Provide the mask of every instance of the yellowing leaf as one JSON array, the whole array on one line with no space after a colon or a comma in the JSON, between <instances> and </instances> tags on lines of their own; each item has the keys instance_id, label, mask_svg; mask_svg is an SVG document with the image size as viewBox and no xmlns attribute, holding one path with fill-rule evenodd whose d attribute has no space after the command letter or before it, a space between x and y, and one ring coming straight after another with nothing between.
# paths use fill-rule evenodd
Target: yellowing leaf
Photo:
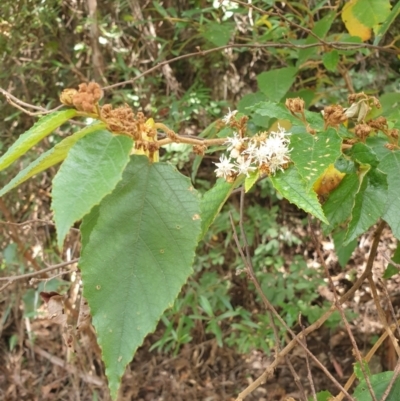
<instances>
[{"instance_id":1,"label":"yellowing leaf","mask_svg":"<svg viewBox=\"0 0 400 401\"><path fill-rule=\"evenodd\" d=\"M269 132L275 132L279 131L279 127L283 128L287 131L290 131L292 124L289 120L283 119L279 119L275 121L269 129Z\"/></svg>"},{"instance_id":2,"label":"yellowing leaf","mask_svg":"<svg viewBox=\"0 0 400 401\"><path fill-rule=\"evenodd\" d=\"M331 192L339 185L345 174L340 172L335 168L332 163L317 180L314 184L313 188L316 193L321 196L326 196Z\"/></svg>"},{"instance_id":3,"label":"yellowing leaf","mask_svg":"<svg viewBox=\"0 0 400 401\"><path fill-rule=\"evenodd\" d=\"M342 19L348 31L352 36L356 36L360 37L364 41L370 40L371 35L371 29L361 23L355 16L353 12L354 7L357 3L357 0L352 0L347 2L343 8L342 13Z\"/></svg>"},{"instance_id":4,"label":"yellowing leaf","mask_svg":"<svg viewBox=\"0 0 400 401\"><path fill-rule=\"evenodd\" d=\"M272 29L272 25L270 21L268 19L268 15L264 15L256 21L255 25L258 26L266 25L269 29Z\"/></svg>"}]
</instances>

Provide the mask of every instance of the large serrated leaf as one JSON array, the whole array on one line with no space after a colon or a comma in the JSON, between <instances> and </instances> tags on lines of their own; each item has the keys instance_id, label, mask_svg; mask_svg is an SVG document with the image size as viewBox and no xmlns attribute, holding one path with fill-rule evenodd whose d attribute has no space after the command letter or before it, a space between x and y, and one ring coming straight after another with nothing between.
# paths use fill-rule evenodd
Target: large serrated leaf
<instances>
[{"instance_id":1,"label":"large serrated leaf","mask_svg":"<svg viewBox=\"0 0 400 401\"><path fill-rule=\"evenodd\" d=\"M352 210L354 206L356 193L359 191L360 182L357 173L352 173L345 176L337 188L332 193L324 204L323 209L326 216L330 223L329 226L324 227L325 236L336 227L350 218Z\"/></svg>"},{"instance_id":2,"label":"large serrated leaf","mask_svg":"<svg viewBox=\"0 0 400 401\"><path fill-rule=\"evenodd\" d=\"M123 173L123 178L112 193L108 196L84 218L82 226L82 240L83 248L80 264L84 289L84 296L88 300L102 353L112 397L116 398L121 378L127 365L147 334L154 330L161 315L166 308L172 305L191 272L195 249L201 230L199 216L200 210L199 199L188 178L183 176L171 165L164 163L150 163L146 157L134 155Z\"/></svg>"},{"instance_id":3,"label":"large serrated leaf","mask_svg":"<svg viewBox=\"0 0 400 401\"><path fill-rule=\"evenodd\" d=\"M320 203L319 203L317 195L312 188L307 190L307 185L302 179L299 173L295 167L291 166L287 170L278 172L275 176L270 177L273 185L277 191L289 201L305 211L311 214L327 224L329 224L325 216Z\"/></svg>"},{"instance_id":4,"label":"large serrated leaf","mask_svg":"<svg viewBox=\"0 0 400 401\"><path fill-rule=\"evenodd\" d=\"M400 212L400 151L394 151L383 158L379 166L382 171L387 174L388 188L388 195L387 202L383 218L389 225L391 228L393 233L397 239L400 239L400 218L399 220Z\"/></svg>"},{"instance_id":5,"label":"large serrated leaf","mask_svg":"<svg viewBox=\"0 0 400 401\"><path fill-rule=\"evenodd\" d=\"M274 101L279 102L288 91L291 87L295 80L295 77L297 72L297 68L291 67L282 68L263 72L257 76L257 80L258 86L261 92L265 94L270 100Z\"/></svg>"},{"instance_id":6,"label":"large serrated leaf","mask_svg":"<svg viewBox=\"0 0 400 401\"><path fill-rule=\"evenodd\" d=\"M281 104L269 101L265 101L255 104L254 106L248 107L249 110L255 113L256 117L258 115L264 117L275 118L279 120L286 120L290 121L293 126L297 126L304 127L304 123L301 118L290 113L287 109L284 104ZM324 124L323 118L321 114L305 110L304 112L306 119L308 123L313 129L320 130L323 128Z\"/></svg>"},{"instance_id":7,"label":"large serrated leaf","mask_svg":"<svg viewBox=\"0 0 400 401\"><path fill-rule=\"evenodd\" d=\"M329 129L316 135L312 135L305 131L298 133L293 133L290 138L291 153L290 156L295 164L298 171L303 179L306 183L308 189L311 188L320 175L327 169L329 165L334 163L341 154L341 145L342 141L335 129L329 128Z\"/></svg>"},{"instance_id":8,"label":"large serrated leaf","mask_svg":"<svg viewBox=\"0 0 400 401\"><path fill-rule=\"evenodd\" d=\"M73 223L89 213L93 206L97 204L108 194L113 190L122 177L122 173L129 160L129 156L133 143L132 139L126 136L112 134L104 129L83 138L76 143L69 152L67 157L53 181L52 199L52 206L57 232L58 245L61 247L65 237Z\"/></svg>"},{"instance_id":9,"label":"large serrated leaf","mask_svg":"<svg viewBox=\"0 0 400 401\"><path fill-rule=\"evenodd\" d=\"M52 113L42 118L33 126L18 138L18 139L7 151L0 159L0 170L3 170L16 160L53 131L67 121L77 115L77 112L74 108L62 111Z\"/></svg>"},{"instance_id":10,"label":"large serrated leaf","mask_svg":"<svg viewBox=\"0 0 400 401\"><path fill-rule=\"evenodd\" d=\"M386 206L388 194L387 175L376 169L371 169L364 176L363 181L357 194L356 195L348 230L344 246L355 239L361 234L365 232L374 224L375 224L384 213Z\"/></svg>"},{"instance_id":11,"label":"large serrated leaf","mask_svg":"<svg viewBox=\"0 0 400 401\"><path fill-rule=\"evenodd\" d=\"M361 164L368 165L372 167L376 167L377 166L379 162L375 150L363 143L358 143L354 145L349 153L352 159L360 163Z\"/></svg>"},{"instance_id":12,"label":"large serrated leaf","mask_svg":"<svg viewBox=\"0 0 400 401\"><path fill-rule=\"evenodd\" d=\"M52 148L44 153L37 159L31 163L24 169L17 174L6 186L1 189L0 193L0 197L33 176L63 161L71 148L77 141L85 136L98 130L104 128L105 124L101 123L98 123L83 129L64 139Z\"/></svg>"}]
</instances>

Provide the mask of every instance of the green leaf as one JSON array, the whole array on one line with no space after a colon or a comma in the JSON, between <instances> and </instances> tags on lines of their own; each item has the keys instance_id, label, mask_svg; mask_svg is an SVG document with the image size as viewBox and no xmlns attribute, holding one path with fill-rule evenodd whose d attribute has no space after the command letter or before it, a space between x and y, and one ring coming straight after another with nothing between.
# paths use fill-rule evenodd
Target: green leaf
<instances>
[{"instance_id":1,"label":"green leaf","mask_svg":"<svg viewBox=\"0 0 400 401\"><path fill-rule=\"evenodd\" d=\"M336 254L338 258L339 263L342 268L346 268L345 267L351 256L358 244L358 241L355 239L346 245L344 245L346 234L346 230L343 229L336 232L332 235L334 243Z\"/></svg>"},{"instance_id":2,"label":"green leaf","mask_svg":"<svg viewBox=\"0 0 400 401\"><path fill-rule=\"evenodd\" d=\"M366 361L362 361L363 365L363 368L362 370L360 362L356 362L354 365L354 372L356 377L360 380L364 380L365 376L364 375L363 369L369 378L371 375L371 373L367 362Z\"/></svg>"},{"instance_id":3,"label":"green leaf","mask_svg":"<svg viewBox=\"0 0 400 401\"><path fill-rule=\"evenodd\" d=\"M250 190L254 185L257 181L260 175L259 172L259 170L257 170L254 172L249 173L249 176L245 178L245 191L246 193L250 191Z\"/></svg>"},{"instance_id":4,"label":"green leaf","mask_svg":"<svg viewBox=\"0 0 400 401\"><path fill-rule=\"evenodd\" d=\"M345 176L339 185L330 195L327 201L324 203L323 208L325 214L330 223L330 225L324 227L323 231L326 236L330 231L350 218L352 209L354 208L355 197L360 185L359 179L357 174L353 173Z\"/></svg>"},{"instance_id":5,"label":"green leaf","mask_svg":"<svg viewBox=\"0 0 400 401\"><path fill-rule=\"evenodd\" d=\"M302 179L299 173L295 167L291 166L286 170L277 172L275 176L270 176L273 185L278 192L290 202L294 204L300 208L316 217L325 223L328 224L328 223L318 199L317 194L311 189L307 189L307 185Z\"/></svg>"},{"instance_id":6,"label":"green leaf","mask_svg":"<svg viewBox=\"0 0 400 401\"><path fill-rule=\"evenodd\" d=\"M260 102L252 106L249 106L248 109L253 112L257 115L264 117L274 118L288 120L294 124L298 119L289 112L283 104L279 104L271 101L267 101L263 102Z\"/></svg>"},{"instance_id":7,"label":"green leaf","mask_svg":"<svg viewBox=\"0 0 400 401\"><path fill-rule=\"evenodd\" d=\"M64 139L49 150L44 153L37 159L16 175L0 192L0 197L9 191L22 183L31 177L59 163L65 159L70 149L77 141L85 136L98 130L104 128L105 124L101 123L97 123L83 129Z\"/></svg>"},{"instance_id":8,"label":"green leaf","mask_svg":"<svg viewBox=\"0 0 400 401\"><path fill-rule=\"evenodd\" d=\"M376 399L379 400L381 399L391 380L393 376L394 372L390 371L387 371L370 376L370 381L375 394ZM362 379L359 384L356 388L353 395L357 401L373 401L367 385L364 378ZM400 400L400 378L397 377L389 394L385 401L396 401Z\"/></svg>"},{"instance_id":9,"label":"green leaf","mask_svg":"<svg viewBox=\"0 0 400 401\"><path fill-rule=\"evenodd\" d=\"M292 115L286 108L283 104L278 104L274 102L268 101L266 102L261 102L251 107L248 107L249 110L254 112L256 116L257 115L264 117L275 118L279 120L288 120L295 126L300 126L303 131L304 123L297 117ZM313 129L321 130L324 125L323 116L319 113L305 111L305 115L306 119Z\"/></svg>"},{"instance_id":10,"label":"green leaf","mask_svg":"<svg viewBox=\"0 0 400 401\"><path fill-rule=\"evenodd\" d=\"M370 169L365 175L360 188L356 196L351 218L345 243L347 244L358 237L361 234L365 232L382 217L385 210L388 194L388 187L386 175L380 171L375 169Z\"/></svg>"},{"instance_id":11,"label":"green leaf","mask_svg":"<svg viewBox=\"0 0 400 401\"><path fill-rule=\"evenodd\" d=\"M235 28L233 24L225 22L226 23L222 24L215 22L210 22L203 26L204 31L202 32L202 36L206 39L212 43L217 46L224 46L228 43Z\"/></svg>"},{"instance_id":12,"label":"green leaf","mask_svg":"<svg viewBox=\"0 0 400 401\"><path fill-rule=\"evenodd\" d=\"M353 160L357 161L361 164L370 166L375 167L377 166L379 162L376 154L372 148L362 143L358 143L354 145L353 146L350 153L350 154Z\"/></svg>"},{"instance_id":13,"label":"green leaf","mask_svg":"<svg viewBox=\"0 0 400 401\"><path fill-rule=\"evenodd\" d=\"M115 399L126 366L148 333L153 332L164 310L172 305L191 272L195 249L200 232L200 214L199 198L188 178L183 176L171 165L164 163L150 163L146 157L134 155L125 169L122 179L112 193L102 200L82 222L82 239L83 249L80 263L85 297L88 301L106 369L111 396Z\"/></svg>"},{"instance_id":14,"label":"green leaf","mask_svg":"<svg viewBox=\"0 0 400 401\"><path fill-rule=\"evenodd\" d=\"M52 206L57 232L58 246L62 247L64 239L73 223L89 213L93 206L99 203L103 197L110 193L122 177L122 173L129 160L129 154L132 148L133 142L131 138L121 135L114 135L105 130L100 130L81 139L74 145L53 181L52 200Z\"/></svg>"},{"instance_id":15,"label":"green leaf","mask_svg":"<svg viewBox=\"0 0 400 401\"><path fill-rule=\"evenodd\" d=\"M387 202L383 218L389 225L391 228L394 236L398 239L400 239L400 185L400 151L393 151L384 157L379 165L380 170L387 174L388 188L388 195Z\"/></svg>"},{"instance_id":16,"label":"green leaf","mask_svg":"<svg viewBox=\"0 0 400 401\"><path fill-rule=\"evenodd\" d=\"M385 270L384 275L383 273L383 278L388 279L400 273L399 267L394 266L392 263L389 263ZM394 254L391 258L392 261L397 264L400 264L400 242L397 242L397 247Z\"/></svg>"},{"instance_id":17,"label":"green leaf","mask_svg":"<svg viewBox=\"0 0 400 401\"><path fill-rule=\"evenodd\" d=\"M354 6L352 10L353 15L364 25L370 28L374 27L380 23L384 22L389 15L391 6L389 0L356 0Z\"/></svg>"},{"instance_id":18,"label":"green leaf","mask_svg":"<svg viewBox=\"0 0 400 401\"><path fill-rule=\"evenodd\" d=\"M42 118L33 126L18 138L18 139L7 151L0 159L0 171L4 169L24 154L41 140L47 136L57 128L77 114L77 110L73 109L70 109L52 113Z\"/></svg>"},{"instance_id":19,"label":"green leaf","mask_svg":"<svg viewBox=\"0 0 400 401\"><path fill-rule=\"evenodd\" d=\"M332 71L336 71L338 62L339 62L339 54L337 50L333 50L331 51L323 54L322 59L324 65L327 70Z\"/></svg>"},{"instance_id":20,"label":"green leaf","mask_svg":"<svg viewBox=\"0 0 400 401\"><path fill-rule=\"evenodd\" d=\"M287 67L279 69L273 70L259 74L257 77L258 86L261 92L265 94L270 100L278 102L281 100L291 87L295 80L297 68L292 67Z\"/></svg>"},{"instance_id":21,"label":"green leaf","mask_svg":"<svg viewBox=\"0 0 400 401\"><path fill-rule=\"evenodd\" d=\"M313 44L319 42L319 38L323 39L329 31L332 24L336 17L335 12L331 12L316 22L314 27L312 31L316 36L310 35L306 38L305 44ZM310 47L312 48L299 49L297 67L301 66L303 63L307 61L319 52L319 47Z\"/></svg>"},{"instance_id":22,"label":"green leaf","mask_svg":"<svg viewBox=\"0 0 400 401\"><path fill-rule=\"evenodd\" d=\"M290 137L290 142L291 152L290 156L302 178L307 183L307 189L310 189L315 182L328 167L331 164L335 163L336 159L341 155L341 147L342 141L334 129L330 128L326 131L313 135L305 131L298 133L293 133Z\"/></svg>"},{"instance_id":23,"label":"green leaf","mask_svg":"<svg viewBox=\"0 0 400 401\"><path fill-rule=\"evenodd\" d=\"M316 393L317 399L317 401L331 401L329 400L333 398L333 395L328 391L323 391ZM308 401L314 401L314 397L312 396L311 395L308 399Z\"/></svg>"},{"instance_id":24,"label":"green leaf","mask_svg":"<svg viewBox=\"0 0 400 401\"><path fill-rule=\"evenodd\" d=\"M266 95L259 91L258 92L250 93L243 96L238 103L237 108L239 112L246 114L248 113L248 107L251 107L256 104L263 101L267 101Z\"/></svg>"},{"instance_id":25,"label":"green leaf","mask_svg":"<svg viewBox=\"0 0 400 401\"><path fill-rule=\"evenodd\" d=\"M223 178L218 179L214 187L207 191L203 196L201 200L201 234L199 239L202 239L204 237L212 223L222 208L226 201L229 197L233 189L243 181L243 177L239 177L235 183L227 183Z\"/></svg>"},{"instance_id":26,"label":"green leaf","mask_svg":"<svg viewBox=\"0 0 400 401\"><path fill-rule=\"evenodd\" d=\"M392 10L389 15L377 31L374 42L374 46L378 46L379 43L389 28L393 23L396 19L400 13L400 2L397 2L394 6Z\"/></svg>"}]
</instances>

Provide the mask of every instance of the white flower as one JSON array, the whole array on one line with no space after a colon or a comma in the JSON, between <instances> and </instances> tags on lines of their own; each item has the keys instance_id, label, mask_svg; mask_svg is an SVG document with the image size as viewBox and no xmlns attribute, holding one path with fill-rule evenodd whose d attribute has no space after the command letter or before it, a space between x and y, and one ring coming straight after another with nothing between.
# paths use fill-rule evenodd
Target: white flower
<instances>
[{"instance_id":1,"label":"white flower","mask_svg":"<svg viewBox=\"0 0 400 401\"><path fill-rule=\"evenodd\" d=\"M236 110L231 111L229 107L228 109L228 113L222 118L222 120L225 124L229 124L232 118L236 115L238 111Z\"/></svg>"},{"instance_id":2,"label":"white flower","mask_svg":"<svg viewBox=\"0 0 400 401\"><path fill-rule=\"evenodd\" d=\"M223 154L220 158L220 162L218 163L213 163L218 167L215 171L217 177L222 177L226 179L232 175L235 171L234 169L235 165L231 162L229 158L228 158L224 155Z\"/></svg>"},{"instance_id":3,"label":"white flower","mask_svg":"<svg viewBox=\"0 0 400 401\"><path fill-rule=\"evenodd\" d=\"M241 160L237 163L234 165L236 166L238 170L238 174L244 174L248 177L250 172L252 172L257 169L255 168L257 167L251 166L251 160L250 158L246 160Z\"/></svg>"},{"instance_id":4,"label":"white flower","mask_svg":"<svg viewBox=\"0 0 400 401\"><path fill-rule=\"evenodd\" d=\"M284 171L282 165L286 164L289 160L286 160L285 158L277 156L272 156L268 163L268 166L271 174L275 174L278 169L282 171Z\"/></svg>"},{"instance_id":5,"label":"white flower","mask_svg":"<svg viewBox=\"0 0 400 401\"><path fill-rule=\"evenodd\" d=\"M264 146L268 148L270 153L270 155L275 154L286 154L290 152L288 146L288 141L284 138L274 135L270 135L264 142Z\"/></svg>"},{"instance_id":6,"label":"white flower","mask_svg":"<svg viewBox=\"0 0 400 401\"><path fill-rule=\"evenodd\" d=\"M257 161L259 165L263 164L268 162L272 154L271 150L268 146L267 144L261 144L261 145L255 148L251 156Z\"/></svg>"},{"instance_id":7,"label":"white flower","mask_svg":"<svg viewBox=\"0 0 400 401\"><path fill-rule=\"evenodd\" d=\"M233 137L228 137L224 144L229 144L229 146L227 148L228 151L232 151L234 149L238 149L242 146L243 140L244 139L240 138L237 132L233 132Z\"/></svg>"},{"instance_id":8,"label":"white flower","mask_svg":"<svg viewBox=\"0 0 400 401\"><path fill-rule=\"evenodd\" d=\"M272 131L271 130L270 135L277 136L283 139L288 142L288 139L286 137L291 135L291 133L286 131L284 127L283 129L278 123L278 132L274 131Z\"/></svg>"}]
</instances>

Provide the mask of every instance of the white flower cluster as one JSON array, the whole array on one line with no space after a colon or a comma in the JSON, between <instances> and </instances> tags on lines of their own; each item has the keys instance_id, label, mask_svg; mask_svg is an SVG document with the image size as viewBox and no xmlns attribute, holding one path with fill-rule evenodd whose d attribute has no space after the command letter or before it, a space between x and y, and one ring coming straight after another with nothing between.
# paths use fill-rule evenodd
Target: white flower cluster
<instances>
[{"instance_id":1,"label":"white flower cluster","mask_svg":"<svg viewBox=\"0 0 400 401\"><path fill-rule=\"evenodd\" d=\"M277 170L283 170L283 166L290 162L289 137L290 133L283 128L279 126L277 132L262 132L251 138L242 138L235 132L233 137L227 138L226 144L228 145L227 150L230 156L222 155L219 162L214 164L218 167L215 171L217 177L222 177L227 180L229 180L241 174L248 176L252 172L258 170L262 173L275 174ZM227 119L226 124L232 117L232 111Z\"/></svg>"}]
</instances>

